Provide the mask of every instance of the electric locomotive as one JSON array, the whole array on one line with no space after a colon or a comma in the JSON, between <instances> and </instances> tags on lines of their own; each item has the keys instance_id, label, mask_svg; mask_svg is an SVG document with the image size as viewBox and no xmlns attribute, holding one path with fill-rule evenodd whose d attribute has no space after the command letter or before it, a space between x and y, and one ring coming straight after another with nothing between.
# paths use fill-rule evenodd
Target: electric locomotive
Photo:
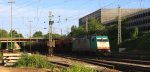
<instances>
[{"instance_id":1,"label":"electric locomotive","mask_svg":"<svg viewBox=\"0 0 150 72\"><path fill-rule=\"evenodd\" d=\"M77 38L73 39L73 43L72 41L73 44L72 51L77 52L88 52L101 53L106 54L104 53L109 53L110 51L110 46L108 36L91 36L90 38L84 37L86 38Z\"/></svg>"}]
</instances>

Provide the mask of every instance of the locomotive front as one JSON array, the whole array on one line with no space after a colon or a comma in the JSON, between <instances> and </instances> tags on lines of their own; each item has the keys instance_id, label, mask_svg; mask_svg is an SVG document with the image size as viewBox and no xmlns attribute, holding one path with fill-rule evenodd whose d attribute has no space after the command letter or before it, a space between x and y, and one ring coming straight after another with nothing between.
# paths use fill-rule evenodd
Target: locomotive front
<instances>
[{"instance_id":1,"label":"locomotive front","mask_svg":"<svg viewBox=\"0 0 150 72\"><path fill-rule=\"evenodd\" d=\"M110 53L110 49L109 40L107 36L97 36L96 39L97 51L101 53Z\"/></svg>"}]
</instances>

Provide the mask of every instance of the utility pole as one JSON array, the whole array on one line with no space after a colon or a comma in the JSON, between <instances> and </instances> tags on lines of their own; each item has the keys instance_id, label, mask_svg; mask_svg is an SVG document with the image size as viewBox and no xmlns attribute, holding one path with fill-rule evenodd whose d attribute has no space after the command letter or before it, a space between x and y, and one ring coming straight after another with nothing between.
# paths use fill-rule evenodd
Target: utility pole
<instances>
[{"instance_id":1,"label":"utility pole","mask_svg":"<svg viewBox=\"0 0 150 72\"><path fill-rule=\"evenodd\" d=\"M15 28L18 29L19 39L19 47L20 45L20 41L21 35L20 28Z\"/></svg>"},{"instance_id":2,"label":"utility pole","mask_svg":"<svg viewBox=\"0 0 150 72\"><path fill-rule=\"evenodd\" d=\"M62 16L57 16L59 17L58 24L59 22L61 26L61 21L60 18ZM62 26L60 29L61 34L60 32L61 35L61 39L62 37ZM67 23L67 20L66 21Z\"/></svg>"},{"instance_id":3,"label":"utility pole","mask_svg":"<svg viewBox=\"0 0 150 72\"><path fill-rule=\"evenodd\" d=\"M53 54L53 47L54 47L53 43L54 41L52 39L52 23L53 25L54 21L52 21L52 19L53 16L50 10L49 12L49 42L48 43L49 47L48 52L49 56L52 56Z\"/></svg>"},{"instance_id":4,"label":"utility pole","mask_svg":"<svg viewBox=\"0 0 150 72\"><path fill-rule=\"evenodd\" d=\"M119 5L118 10L118 45L122 42L121 29L121 9Z\"/></svg>"},{"instance_id":5,"label":"utility pole","mask_svg":"<svg viewBox=\"0 0 150 72\"><path fill-rule=\"evenodd\" d=\"M61 29L61 39L62 37L62 27Z\"/></svg>"},{"instance_id":6,"label":"utility pole","mask_svg":"<svg viewBox=\"0 0 150 72\"><path fill-rule=\"evenodd\" d=\"M69 33L69 25L67 25L67 23L68 19L66 17L65 21L66 19L67 31L67 36Z\"/></svg>"},{"instance_id":7,"label":"utility pole","mask_svg":"<svg viewBox=\"0 0 150 72\"><path fill-rule=\"evenodd\" d=\"M31 25L32 21L29 21L29 32L30 44L30 54L32 52L31 41Z\"/></svg>"},{"instance_id":8,"label":"utility pole","mask_svg":"<svg viewBox=\"0 0 150 72\"><path fill-rule=\"evenodd\" d=\"M88 18L86 16L86 23L85 23L87 36L88 36Z\"/></svg>"},{"instance_id":9,"label":"utility pole","mask_svg":"<svg viewBox=\"0 0 150 72\"><path fill-rule=\"evenodd\" d=\"M11 19L10 23L11 29L10 28L11 38L11 48L9 49L12 49L12 4L16 2L12 0L7 3L11 4Z\"/></svg>"}]
</instances>

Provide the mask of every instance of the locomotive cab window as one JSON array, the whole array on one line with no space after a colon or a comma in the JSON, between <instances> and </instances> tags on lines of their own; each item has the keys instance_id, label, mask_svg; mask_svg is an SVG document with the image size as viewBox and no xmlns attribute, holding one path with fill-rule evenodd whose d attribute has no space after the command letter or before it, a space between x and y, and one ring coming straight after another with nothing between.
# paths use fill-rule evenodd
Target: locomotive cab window
<instances>
[{"instance_id":1,"label":"locomotive cab window","mask_svg":"<svg viewBox=\"0 0 150 72\"><path fill-rule=\"evenodd\" d=\"M108 39L103 39L103 42L108 42Z\"/></svg>"},{"instance_id":2,"label":"locomotive cab window","mask_svg":"<svg viewBox=\"0 0 150 72\"><path fill-rule=\"evenodd\" d=\"M104 40L100 39L97 39L98 42L99 40L99 42Z\"/></svg>"},{"instance_id":3,"label":"locomotive cab window","mask_svg":"<svg viewBox=\"0 0 150 72\"><path fill-rule=\"evenodd\" d=\"M108 39L97 39L97 41L102 42L108 42Z\"/></svg>"}]
</instances>

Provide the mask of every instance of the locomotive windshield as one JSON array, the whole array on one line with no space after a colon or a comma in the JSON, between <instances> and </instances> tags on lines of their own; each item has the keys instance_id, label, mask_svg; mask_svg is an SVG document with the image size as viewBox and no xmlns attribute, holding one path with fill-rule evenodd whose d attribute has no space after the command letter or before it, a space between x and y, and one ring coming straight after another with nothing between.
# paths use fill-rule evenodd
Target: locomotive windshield
<instances>
[{"instance_id":1,"label":"locomotive windshield","mask_svg":"<svg viewBox=\"0 0 150 72\"><path fill-rule=\"evenodd\" d=\"M98 42L108 42L108 39L97 39Z\"/></svg>"},{"instance_id":2,"label":"locomotive windshield","mask_svg":"<svg viewBox=\"0 0 150 72\"><path fill-rule=\"evenodd\" d=\"M108 39L102 39L103 42L108 42Z\"/></svg>"}]
</instances>

